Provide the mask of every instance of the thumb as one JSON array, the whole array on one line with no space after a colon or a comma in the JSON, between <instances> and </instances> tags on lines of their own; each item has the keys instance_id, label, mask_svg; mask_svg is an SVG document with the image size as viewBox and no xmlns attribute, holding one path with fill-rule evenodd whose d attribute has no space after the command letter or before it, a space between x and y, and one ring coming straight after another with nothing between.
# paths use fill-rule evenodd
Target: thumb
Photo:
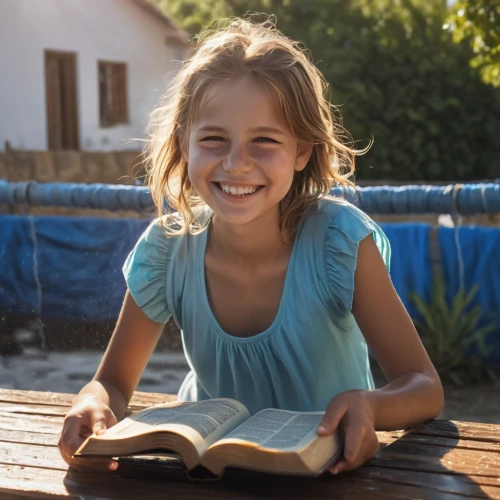
<instances>
[{"instance_id":1,"label":"thumb","mask_svg":"<svg viewBox=\"0 0 500 500\"><path fill-rule=\"evenodd\" d=\"M116 417L112 411L109 408L105 411L94 414L94 420L92 430L96 435L101 435L109 428L113 426L117 423Z\"/></svg>"},{"instance_id":2,"label":"thumb","mask_svg":"<svg viewBox=\"0 0 500 500\"><path fill-rule=\"evenodd\" d=\"M100 435L104 434L107 428L104 420L97 420L94 424L92 430L95 435Z\"/></svg>"},{"instance_id":3,"label":"thumb","mask_svg":"<svg viewBox=\"0 0 500 500\"><path fill-rule=\"evenodd\" d=\"M335 408L330 404L323 418L318 427L317 432L319 435L323 435L325 436L333 433L338 427L340 423L346 412L345 408Z\"/></svg>"}]
</instances>

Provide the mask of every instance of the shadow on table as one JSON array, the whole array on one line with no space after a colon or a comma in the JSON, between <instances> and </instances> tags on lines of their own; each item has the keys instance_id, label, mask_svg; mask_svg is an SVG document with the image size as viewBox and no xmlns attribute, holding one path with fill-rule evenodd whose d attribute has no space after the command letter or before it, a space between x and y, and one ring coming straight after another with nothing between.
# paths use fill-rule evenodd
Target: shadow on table
<instances>
[{"instance_id":1,"label":"shadow on table","mask_svg":"<svg viewBox=\"0 0 500 500\"><path fill-rule=\"evenodd\" d=\"M447 421L438 421L417 427L381 450L375 458L357 470L335 476L326 473L318 478L313 478L271 475L229 468L219 481L193 481L189 479L181 462L173 457L121 459L118 471L114 473L96 474L68 472L64 482L69 494L109 498L216 498L220 499L273 498L312 498L386 500L391 498L406 499L439 499L490 498L473 479L466 475L451 470L458 459L451 460L450 469L445 466L447 454L456 448L459 440L459 431L454 423ZM211 479L201 473L197 479Z\"/></svg>"},{"instance_id":2,"label":"shadow on table","mask_svg":"<svg viewBox=\"0 0 500 500\"><path fill-rule=\"evenodd\" d=\"M460 431L454 422L446 420L434 420L415 427L385 448L369 463L369 467L363 467L355 472L364 477L371 474L371 467L390 470L391 481L403 484L407 484L433 492L428 498L460 499L467 498L492 498L481 488L491 486L500 497L500 484L497 477L500 467L500 463L493 449L489 451L484 447L483 440L487 436L482 436L475 439L471 436L465 438L460 435ZM487 460L491 457L493 467L488 478L488 474L484 474L484 468L488 470ZM459 444L460 439L470 439L469 445ZM483 469L478 468L480 460ZM420 498L427 498L426 494Z\"/></svg>"}]
</instances>

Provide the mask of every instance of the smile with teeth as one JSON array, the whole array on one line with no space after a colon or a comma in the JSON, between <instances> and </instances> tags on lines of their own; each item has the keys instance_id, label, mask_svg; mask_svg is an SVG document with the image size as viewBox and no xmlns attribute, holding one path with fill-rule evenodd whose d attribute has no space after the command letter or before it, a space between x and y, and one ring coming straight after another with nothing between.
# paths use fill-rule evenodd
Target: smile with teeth
<instances>
[{"instance_id":1,"label":"smile with teeth","mask_svg":"<svg viewBox=\"0 0 500 500\"><path fill-rule=\"evenodd\" d=\"M220 183L218 183L219 188L226 193L239 197L243 197L254 193L263 186L237 186Z\"/></svg>"}]
</instances>

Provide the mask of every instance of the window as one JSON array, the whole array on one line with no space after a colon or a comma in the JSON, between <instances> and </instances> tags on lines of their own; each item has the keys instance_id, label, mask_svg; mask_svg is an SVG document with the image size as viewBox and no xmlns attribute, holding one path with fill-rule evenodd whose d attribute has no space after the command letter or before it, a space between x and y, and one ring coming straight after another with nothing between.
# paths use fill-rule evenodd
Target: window
<instances>
[{"instance_id":1,"label":"window","mask_svg":"<svg viewBox=\"0 0 500 500\"><path fill-rule=\"evenodd\" d=\"M108 127L119 124L128 124L127 89L127 72L125 63L110 62L98 61L99 83L100 127Z\"/></svg>"}]
</instances>

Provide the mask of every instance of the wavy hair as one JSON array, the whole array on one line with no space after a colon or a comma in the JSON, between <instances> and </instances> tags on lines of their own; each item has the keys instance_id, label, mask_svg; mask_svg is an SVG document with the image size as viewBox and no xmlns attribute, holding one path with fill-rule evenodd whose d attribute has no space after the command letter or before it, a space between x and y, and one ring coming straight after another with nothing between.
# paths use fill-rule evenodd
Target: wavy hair
<instances>
[{"instance_id":1,"label":"wavy hair","mask_svg":"<svg viewBox=\"0 0 500 500\"><path fill-rule=\"evenodd\" d=\"M306 52L300 45L281 34L270 19L263 22L255 22L250 19L235 18L225 22L227 26L207 29L199 36L196 49L192 57L184 63L158 107L152 112L148 131L150 137L144 150L149 189L160 217L168 213L179 212L175 216L160 219L169 234L195 233L204 229L196 219L196 210L205 204L195 191L189 179L187 165L182 156L181 149L189 134L191 126L195 122L206 97L213 85L250 74L271 91L292 134L299 143L313 144L312 153L306 167L295 174L289 191L280 204L280 229L287 238L295 233L302 217L309 207L315 207L319 199L326 196L333 185L355 186L348 178L354 173L355 156L364 152L351 148L352 139L337 117L336 110L325 97L327 85L323 76L309 59Z\"/></svg>"}]
</instances>

